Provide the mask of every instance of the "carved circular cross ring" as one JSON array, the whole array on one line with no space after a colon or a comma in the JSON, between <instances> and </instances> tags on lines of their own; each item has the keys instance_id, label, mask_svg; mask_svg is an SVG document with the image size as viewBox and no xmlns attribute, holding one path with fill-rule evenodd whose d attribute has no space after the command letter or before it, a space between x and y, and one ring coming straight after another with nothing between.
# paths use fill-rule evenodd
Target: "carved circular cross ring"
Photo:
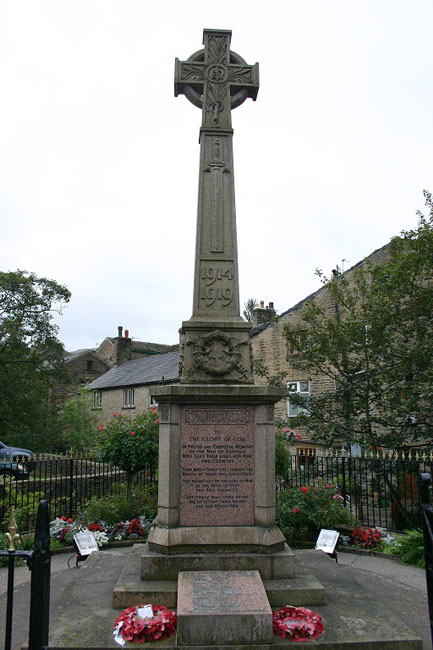
<instances>
[{"instance_id":1,"label":"carved circular cross ring","mask_svg":"<svg viewBox=\"0 0 433 650\"><path fill-rule=\"evenodd\" d=\"M220 64L211 64L207 70L207 78L214 82L221 83L226 81L228 73L227 67ZM203 95L192 86L185 85L183 92L189 101L199 108L203 107ZM231 94L231 109L237 108L249 97L249 93L248 89L241 89ZM206 50L202 49L190 56L187 60L190 63L204 63ZM230 63L241 65L247 65L246 61L238 54L230 50ZM224 75L221 79L221 75L224 70Z\"/></svg>"}]
</instances>

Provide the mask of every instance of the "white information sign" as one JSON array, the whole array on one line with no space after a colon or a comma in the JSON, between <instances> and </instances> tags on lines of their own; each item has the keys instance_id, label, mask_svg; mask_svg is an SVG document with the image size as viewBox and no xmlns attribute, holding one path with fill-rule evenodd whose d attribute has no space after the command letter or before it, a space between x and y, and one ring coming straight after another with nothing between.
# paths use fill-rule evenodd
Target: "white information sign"
<instances>
[{"instance_id":1,"label":"white information sign","mask_svg":"<svg viewBox=\"0 0 433 650\"><path fill-rule=\"evenodd\" d=\"M321 529L320 533L315 546L315 550L321 550L326 553L330 554L334 553L338 540L339 536L338 532L333 530Z\"/></svg>"},{"instance_id":2,"label":"white information sign","mask_svg":"<svg viewBox=\"0 0 433 650\"><path fill-rule=\"evenodd\" d=\"M74 534L74 540L77 546L79 554L83 556L87 556L90 554L99 550L97 543L93 534L91 531L85 531Z\"/></svg>"}]
</instances>

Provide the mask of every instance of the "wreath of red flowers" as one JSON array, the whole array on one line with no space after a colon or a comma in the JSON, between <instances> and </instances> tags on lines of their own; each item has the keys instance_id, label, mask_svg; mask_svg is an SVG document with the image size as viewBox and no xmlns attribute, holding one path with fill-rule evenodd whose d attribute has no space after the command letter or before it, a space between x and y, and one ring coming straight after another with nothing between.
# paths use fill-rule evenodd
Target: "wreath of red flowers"
<instances>
[{"instance_id":1,"label":"wreath of red flowers","mask_svg":"<svg viewBox=\"0 0 433 650\"><path fill-rule=\"evenodd\" d=\"M124 641L131 641L137 643L144 643L169 637L176 631L176 624L177 620L175 612L172 611L161 605L150 605L153 612L153 617L145 618L141 618L138 614L138 610L149 606L140 604L123 610L117 619L114 625L114 634L119 633Z\"/></svg>"},{"instance_id":2,"label":"wreath of red flowers","mask_svg":"<svg viewBox=\"0 0 433 650\"><path fill-rule=\"evenodd\" d=\"M306 641L315 639L323 633L324 629L324 625L320 616L312 610L302 607L286 606L274 612L273 613L273 632L277 635L284 638L288 638L293 641Z\"/></svg>"}]
</instances>

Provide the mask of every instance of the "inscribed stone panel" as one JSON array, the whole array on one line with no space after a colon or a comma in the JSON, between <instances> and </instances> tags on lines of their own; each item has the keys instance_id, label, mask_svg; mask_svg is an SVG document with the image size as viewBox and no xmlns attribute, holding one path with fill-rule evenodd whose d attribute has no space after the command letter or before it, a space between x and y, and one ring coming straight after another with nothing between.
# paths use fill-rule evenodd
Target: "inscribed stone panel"
<instances>
[{"instance_id":1,"label":"inscribed stone panel","mask_svg":"<svg viewBox=\"0 0 433 650\"><path fill-rule=\"evenodd\" d=\"M219 526L254 525L254 408L250 406L206 406L183 406L181 417L180 502L180 526Z\"/></svg>"}]
</instances>

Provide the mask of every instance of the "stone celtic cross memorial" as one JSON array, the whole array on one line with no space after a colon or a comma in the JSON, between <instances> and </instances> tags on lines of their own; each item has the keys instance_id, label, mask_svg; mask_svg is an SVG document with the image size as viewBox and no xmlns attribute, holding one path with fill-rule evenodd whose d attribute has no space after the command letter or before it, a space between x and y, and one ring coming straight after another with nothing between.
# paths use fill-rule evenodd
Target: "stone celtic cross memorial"
<instances>
[{"instance_id":1,"label":"stone celtic cross memorial","mask_svg":"<svg viewBox=\"0 0 433 650\"><path fill-rule=\"evenodd\" d=\"M160 425L158 492L158 514L141 557L141 585L133 588L129 582L134 568L125 570L113 598L114 606L127 606L136 602L159 602L173 608L179 601L178 638L189 638L192 620L211 621L213 617L199 612L204 602L178 594L178 577L182 575L179 585L190 585L191 594L200 593L204 585L218 583L214 596L226 594L226 600L214 605L227 612L227 636L241 624L231 618L230 596L239 588L245 597L244 615L252 617L253 634L262 640L272 635L269 605L283 605L290 601L289 583L294 576L295 559L275 521L275 467L274 404L284 395L282 388L254 384L249 336L251 326L240 317L235 205L234 195L231 111L248 98L256 99L259 85L258 64L250 65L230 49L231 31L204 30L204 48L183 61L175 60L175 95L183 94L195 105L202 109L196 250L192 316L181 325L180 384L155 387L151 394L159 402ZM248 593L261 590L267 594L256 612L247 606ZM238 643L253 642L249 622L249 632L239 633ZM201 640L214 638L203 633ZM204 572L216 572L205 579ZM188 578L188 572L198 572ZM231 576L220 573L233 572Z\"/></svg>"}]
</instances>

